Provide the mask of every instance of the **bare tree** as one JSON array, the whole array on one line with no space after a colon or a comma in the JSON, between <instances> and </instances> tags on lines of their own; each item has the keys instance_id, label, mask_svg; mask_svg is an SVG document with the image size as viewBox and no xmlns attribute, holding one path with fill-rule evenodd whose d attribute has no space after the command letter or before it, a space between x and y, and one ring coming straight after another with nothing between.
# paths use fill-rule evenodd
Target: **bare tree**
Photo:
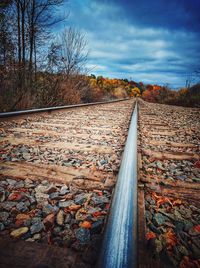
<instances>
[{"instance_id":1,"label":"bare tree","mask_svg":"<svg viewBox=\"0 0 200 268\"><path fill-rule=\"evenodd\" d=\"M73 75L76 75L82 72L85 65L88 57L87 42L84 34L77 30L70 27L69 29L65 29L61 35L60 39L61 47L61 60L63 68L64 73L66 77L67 78Z\"/></svg>"}]
</instances>

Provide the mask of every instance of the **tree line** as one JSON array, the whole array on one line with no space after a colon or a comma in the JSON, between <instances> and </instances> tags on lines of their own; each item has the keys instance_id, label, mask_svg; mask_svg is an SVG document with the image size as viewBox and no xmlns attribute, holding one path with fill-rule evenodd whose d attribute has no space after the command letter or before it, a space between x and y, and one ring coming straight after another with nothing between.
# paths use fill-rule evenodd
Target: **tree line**
<instances>
[{"instance_id":1,"label":"tree line","mask_svg":"<svg viewBox=\"0 0 200 268\"><path fill-rule=\"evenodd\" d=\"M87 48L87 41L85 35L79 31L70 27L66 28L59 35L55 37L52 30L55 25L66 19L66 16L61 16L57 9L63 4L63 0L1 0L0 7L0 101L1 111L3 111L50 106L57 105L76 103L87 100L88 83L83 74L88 53Z\"/></svg>"}]
</instances>

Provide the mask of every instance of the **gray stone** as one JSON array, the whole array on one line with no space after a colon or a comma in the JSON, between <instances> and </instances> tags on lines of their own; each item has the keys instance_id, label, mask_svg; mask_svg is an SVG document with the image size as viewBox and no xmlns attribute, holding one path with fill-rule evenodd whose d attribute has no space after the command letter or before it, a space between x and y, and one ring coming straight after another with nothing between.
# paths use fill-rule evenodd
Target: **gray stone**
<instances>
[{"instance_id":1,"label":"gray stone","mask_svg":"<svg viewBox=\"0 0 200 268\"><path fill-rule=\"evenodd\" d=\"M17 189L25 187L24 186L24 182L22 181L18 181L15 185L14 187Z\"/></svg>"},{"instance_id":2,"label":"gray stone","mask_svg":"<svg viewBox=\"0 0 200 268\"><path fill-rule=\"evenodd\" d=\"M32 220L32 226L30 228L31 234L33 234L38 233L44 229L44 225L41 220L42 219L38 217L34 217Z\"/></svg>"},{"instance_id":3,"label":"gray stone","mask_svg":"<svg viewBox=\"0 0 200 268\"><path fill-rule=\"evenodd\" d=\"M71 214L69 213L67 213L65 219L65 223L70 223L70 222L72 218Z\"/></svg>"},{"instance_id":4,"label":"gray stone","mask_svg":"<svg viewBox=\"0 0 200 268\"><path fill-rule=\"evenodd\" d=\"M1 204L1 207L6 210L9 211L18 204L17 202L9 201L5 201L5 202Z\"/></svg>"},{"instance_id":5,"label":"gray stone","mask_svg":"<svg viewBox=\"0 0 200 268\"><path fill-rule=\"evenodd\" d=\"M4 224L1 222L0 223L0 231L3 231L5 228Z\"/></svg>"},{"instance_id":6,"label":"gray stone","mask_svg":"<svg viewBox=\"0 0 200 268\"><path fill-rule=\"evenodd\" d=\"M67 201L60 201L58 205L61 209L62 208L69 207L70 205L74 205L74 202L71 200Z\"/></svg>"},{"instance_id":7,"label":"gray stone","mask_svg":"<svg viewBox=\"0 0 200 268\"><path fill-rule=\"evenodd\" d=\"M59 193L58 192L54 192L50 194L49 197L51 199L59 199Z\"/></svg>"},{"instance_id":8,"label":"gray stone","mask_svg":"<svg viewBox=\"0 0 200 268\"><path fill-rule=\"evenodd\" d=\"M90 240L90 231L87 229L83 228L79 228L75 231L75 235L78 241L83 244L88 243Z\"/></svg>"},{"instance_id":9,"label":"gray stone","mask_svg":"<svg viewBox=\"0 0 200 268\"><path fill-rule=\"evenodd\" d=\"M94 204L97 205L101 205L105 203L109 203L109 199L105 196L96 196L91 198Z\"/></svg>"},{"instance_id":10,"label":"gray stone","mask_svg":"<svg viewBox=\"0 0 200 268\"><path fill-rule=\"evenodd\" d=\"M19 202L16 206L17 210L18 210L22 212L26 212L28 209L27 205L25 205L27 204L23 202Z\"/></svg>"},{"instance_id":11,"label":"gray stone","mask_svg":"<svg viewBox=\"0 0 200 268\"><path fill-rule=\"evenodd\" d=\"M16 180L10 179L6 179L6 180L10 186L16 186L14 185L18 182Z\"/></svg>"},{"instance_id":12,"label":"gray stone","mask_svg":"<svg viewBox=\"0 0 200 268\"><path fill-rule=\"evenodd\" d=\"M70 192L67 186L62 186L60 191L60 195L64 195Z\"/></svg>"},{"instance_id":13,"label":"gray stone","mask_svg":"<svg viewBox=\"0 0 200 268\"><path fill-rule=\"evenodd\" d=\"M47 215L51 213L56 213L58 211L58 207L57 206L53 206L48 203L46 204L44 204L43 208L43 212Z\"/></svg>"},{"instance_id":14,"label":"gray stone","mask_svg":"<svg viewBox=\"0 0 200 268\"><path fill-rule=\"evenodd\" d=\"M87 199L87 195L83 193L78 195L75 197L75 204L81 205L85 202L86 202Z\"/></svg>"},{"instance_id":15,"label":"gray stone","mask_svg":"<svg viewBox=\"0 0 200 268\"><path fill-rule=\"evenodd\" d=\"M92 234L96 234L101 232L103 224L103 220L101 220L103 219L99 220L93 223L92 226L91 230Z\"/></svg>"},{"instance_id":16,"label":"gray stone","mask_svg":"<svg viewBox=\"0 0 200 268\"><path fill-rule=\"evenodd\" d=\"M154 222L155 226L158 226L163 225L166 220L166 217L164 216L160 213L156 213L153 217L153 224Z\"/></svg>"},{"instance_id":17,"label":"gray stone","mask_svg":"<svg viewBox=\"0 0 200 268\"><path fill-rule=\"evenodd\" d=\"M7 212L0 212L0 221L5 222L6 222L9 217L9 213Z\"/></svg>"},{"instance_id":18,"label":"gray stone","mask_svg":"<svg viewBox=\"0 0 200 268\"><path fill-rule=\"evenodd\" d=\"M0 202L3 202L4 201L6 196L5 191L3 187L0 187Z\"/></svg>"}]
</instances>

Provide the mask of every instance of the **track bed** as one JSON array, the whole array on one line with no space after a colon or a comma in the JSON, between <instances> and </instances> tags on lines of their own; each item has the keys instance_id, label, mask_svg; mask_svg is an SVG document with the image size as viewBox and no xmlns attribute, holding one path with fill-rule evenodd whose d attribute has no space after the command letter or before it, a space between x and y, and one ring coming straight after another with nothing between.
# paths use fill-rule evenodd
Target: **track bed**
<instances>
[{"instance_id":1,"label":"track bed","mask_svg":"<svg viewBox=\"0 0 200 268\"><path fill-rule=\"evenodd\" d=\"M200 109L195 109L148 103L139 100L139 194L138 198L139 202L139 267L179 267L183 268L194 267L200 267L200 160Z\"/></svg>"},{"instance_id":2,"label":"track bed","mask_svg":"<svg viewBox=\"0 0 200 268\"><path fill-rule=\"evenodd\" d=\"M51 112L28 115L2 120L0 127L1 156L0 175L0 267L7 267L48 267L93 267L98 255L105 220L109 210L111 197L120 164L121 156L125 142L131 115L134 105L134 100L126 101Z\"/></svg>"}]
</instances>

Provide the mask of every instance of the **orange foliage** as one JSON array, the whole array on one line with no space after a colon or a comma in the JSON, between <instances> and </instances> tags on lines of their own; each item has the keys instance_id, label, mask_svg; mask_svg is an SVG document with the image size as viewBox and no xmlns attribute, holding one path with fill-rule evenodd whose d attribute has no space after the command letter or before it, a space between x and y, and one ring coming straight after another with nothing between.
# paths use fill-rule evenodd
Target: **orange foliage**
<instances>
[{"instance_id":1,"label":"orange foliage","mask_svg":"<svg viewBox=\"0 0 200 268\"><path fill-rule=\"evenodd\" d=\"M147 232L149 233L146 233L146 239L148 240L152 239L156 237L155 233L151 232Z\"/></svg>"},{"instance_id":2,"label":"orange foliage","mask_svg":"<svg viewBox=\"0 0 200 268\"><path fill-rule=\"evenodd\" d=\"M167 245L167 249L170 250L177 244L177 239L175 234L172 228L171 228L164 234L166 241Z\"/></svg>"},{"instance_id":3,"label":"orange foliage","mask_svg":"<svg viewBox=\"0 0 200 268\"><path fill-rule=\"evenodd\" d=\"M92 225L89 221L82 221L84 222L80 223L80 227L87 229L91 229Z\"/></svg>"},{"instance_id":4,"label":"orange foliage","mask_svg":"<svg viewBox=\"0 0 200 268\"><path fill-rule=\"evenodd\" d=\"M170 198L162 196L157 195L154 191L152 194L152 196L156 202L157 208L157 209L163 204L167 203L171 205L171 207L175 206L183 204L181 203L183 202L179 199L175 200L172 198Z\"/></svg>"}]
</instances>

